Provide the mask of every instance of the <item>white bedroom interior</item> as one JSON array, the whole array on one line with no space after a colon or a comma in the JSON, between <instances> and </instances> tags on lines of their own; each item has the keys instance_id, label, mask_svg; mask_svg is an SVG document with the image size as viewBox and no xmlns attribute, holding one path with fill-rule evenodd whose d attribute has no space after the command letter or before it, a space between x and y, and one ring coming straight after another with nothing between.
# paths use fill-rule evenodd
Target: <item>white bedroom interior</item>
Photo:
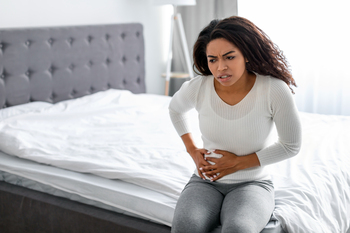
<instances>
[{"instance_id":1,"label":"white bedroom interior","mask_svg":"<svg viewBox=\"0 0 350 233\"><path fill-rule=\"evenodd\" d=\"M7 185L14 184L15 189L22 191L26 184L41 184L32 189L59 194L77 204L80 197L82 203L91 203L95 206L133 216L144 218L169 232L174 209L178 196L194 169L195 165L170 121L168 108L171 98L164 96L165 80L162 76L166 69L169 37L171 6L153 6L151 0L0 0L0 61L4 60L7 49L2 49L9 43L3 35L4 29L21 28L46 27L139 23L143 25L146 94L131 94L131 88L120 90L113 89L85 96L79 104L80 96L74 96L74 88L69 96L70 100L56 104L38 101L30 95L39 91L28 91L28 101L9 107L12 92L24 93L21 88L11 88L10 82L17 77L6 74L7 66L0 65L0 113L0 197L6 195L14 199L21 199L21 195L9 195L1 189ZM303 145L299 156L271 165L271 173L274 178L276 211L275 216L280 229L303 233L318 232L335 232L350 233L350 162L348 142L350 138L350 76L347 70L350 51L350 17L348 13L350 6L349 0L285 0L197 0L196 6L179 7L178 11L182 14L190 53L199 31L212 19L238 15L248 18L267 33L286 55L297 83L294 96L303 123ZM50 151L49 155L38 153L45 159L51 155L67 154L69 159L64 161L69 168L64 169L58 165L47 166L43 161L35 162L32 144L37 146L38 151ZM175 72L186 72L179 42L175 37L173 68ZM11 207L2 209L0 215L0 231L6 215L19 222L18 218L25 219ZM108 166L99 170L117 176L109 177L84 170L80 172L73 169L87 168L87 164ZM202 143L200 130L196 127L193 132L198 142ZM74 164L71 159L82 149L81 160ZM29 156L21 159L22 148L16 141L30 146L22 150ZM120 48L143 48L137 44L129 47L124 44ZM198 117L192 115L193 125L198 125ZM9 57L4 63L11 64L17 61ZM70 148L75 145L84 145L71 152ZM17 207L26 212L20 200ZM126 66L114 73L123 74ZM26 57L25 61L32 60L21 53L18 57ZM14 203L1 198L1 203ZM56 144L55 134L62 131L59 136ZM61 215L71 221L70 214ZM57 212L52 211L47 214L48 218ZM36 121L30 117L39 113ZM30 141L22 140L27 134ZM82 79L81 86L89 82ZM131 171L118 174L123 169ZM101 80L101 75L95 75L96 79ZM29 87L38 87L37 82ZM124 174L131 174L125 180ZM23 74L25 79L31 75ZM68 55L65 60L74 56ZM95 156L102 154L107 157Z\"/></svg>"},{"instance_id":2,"label":"white bedroom interior","mask_svg":"<svg viewBox=\"0 0 350 233\"><path fill-rule=\"evenodd\" d=\"M346 13L350 3L346 0L328 1L284 1L270 0L266 1L250 0L229 1L225 0L199 0L196 6L179 7L183 20L189 49L191 54L192 45L199 30L212 17L225 17L236 14L248 18L264 30L283 51L289 61L298 86L295 97L299 110L313 113L350 115L350 95L347 91L350 87L350 77L346 67L350 61L348 54L350 53L350 34L347 29L350 25L350 16ZM151 0L103 0L99 1L91 0L66 0L58 1L34 0L30 1L22 0L0 0L0 28L53 26L103 24L130 22L142 22L144 29L146 65L146 84L148 93L159 94L164 94L164 79L160 77L165 70L169 38L170 17L172 10L171 5L159 6L153 6ZM177 71L183 71L182 54L174 54L173 68ZM192 16L195 11L196 18Z\"/></svg>"}]
</instances>

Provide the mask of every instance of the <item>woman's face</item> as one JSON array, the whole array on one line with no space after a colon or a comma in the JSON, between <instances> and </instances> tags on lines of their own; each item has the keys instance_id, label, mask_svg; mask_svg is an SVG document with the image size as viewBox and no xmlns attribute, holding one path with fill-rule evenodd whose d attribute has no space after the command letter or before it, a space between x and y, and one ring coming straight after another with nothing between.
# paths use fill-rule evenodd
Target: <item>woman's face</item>
<instances>
[{"instance_id":1,"label":"woman's face","mask_svg":"<svg viewBox=\"0 0 350 233\"><path fill-rule=\"evenodd\" d=\"M224 86L231 86L237 82L241 77L248 74L246 67L246 60L241 52L235 45L223 38L218 38L220 39L215 39L208 43L206 53L207 53L208 67L212 74L219 83Z\"/></svg>"}]
</instances>

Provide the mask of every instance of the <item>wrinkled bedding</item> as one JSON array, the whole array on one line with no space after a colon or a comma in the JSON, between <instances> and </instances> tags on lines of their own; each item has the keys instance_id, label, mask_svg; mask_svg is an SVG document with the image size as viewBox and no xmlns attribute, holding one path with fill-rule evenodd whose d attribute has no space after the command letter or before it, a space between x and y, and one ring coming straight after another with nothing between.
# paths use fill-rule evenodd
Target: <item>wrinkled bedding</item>
<instances>
[{"instance_id":1,"label":"wrinkled bedding","mask_svg":"<svg viewBox=\"0 0 350 233\"><path fill-rule=\"evenodd\" d=\"M168 115L168 105L171 97L146 94L135 95L128 91L110 90L77 99L65 101L56 104L36 103L0 110L0 150L10 155L74 171L93 174L110 179L118 179L141 186L177 199L195 168L193 162L186 152L181 140L173 128ZM350 150L347 144L350 140L350 117L340 116L329 116L304 113L300 113L303 126L303 143L301 152L294 158L269 166L275 187L276 207L274 215L279 219L284 229L289 232L333 232L350 232ZM190 112L189 116L193 121L195 138L200 145L200 135L196 125L197 117L195 112Z\"/></svg>"}]
</instances>

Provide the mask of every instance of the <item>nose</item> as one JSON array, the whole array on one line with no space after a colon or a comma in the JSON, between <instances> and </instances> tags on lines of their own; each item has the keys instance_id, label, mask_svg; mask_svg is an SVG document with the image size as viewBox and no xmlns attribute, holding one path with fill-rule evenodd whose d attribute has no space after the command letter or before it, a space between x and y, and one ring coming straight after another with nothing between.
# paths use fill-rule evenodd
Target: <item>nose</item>
<instances>
[{"instance_id":1,"label":"nose","mask_svg":"<svg viewBox=\"0 0 350 233\"><path fill-rule=\"evenodd\" d=\"M218 62L218 71L222 71L227 69L227 66L224 61L220 59Z\"/></svg>"}]
</instances>

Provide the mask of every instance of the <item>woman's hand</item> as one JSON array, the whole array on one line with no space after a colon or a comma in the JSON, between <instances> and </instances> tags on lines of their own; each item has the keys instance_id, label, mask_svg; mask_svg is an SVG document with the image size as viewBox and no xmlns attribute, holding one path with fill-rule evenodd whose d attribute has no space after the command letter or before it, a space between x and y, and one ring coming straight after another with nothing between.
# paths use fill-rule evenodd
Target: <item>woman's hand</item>
<instances>
[{"instance_id":1,"label":"woman's hand","mask_svg":"<svg viewBox=\"0 0 350 233\"><path fill-rule=\"evenodd\" d=\"M260 166L259 159L255 153L244 156L238 156L230 152L221 150L214 150L213 153L222 155L222 157L220 158L206 157L206 161L215 163L214 165L208 164L210 165L205 165L199 168L200 171L212 181L216 181L226 175L248 168L253 167Z\"/></svg>"},{"instance_id":2,"label":"woman's hand","mask_svg":"<svg viewBox=\"0 0 350 233\"><path fill-rule=\"evenodd\" d=\"M191 156L195 163L198 171L199 176L203 179L206 179L202 173L203 172L199 169L202 167L204 167L210 165L205 159L205 155L211 154L205 149L201 149L195 148L187 152L191 155Z\"/></svg>"},{"instance_id":3,"label":"woman's hand","mask_svg":"<svg viewBox=\"0 0 350 233\"><path fill-rule=\"evenodd\" d=\"M188 133L183 135L182 134L181 138L183 141L187 151L191 156L195 163L198 171L199 176L203 179L206 179L203 175L201 170L200 169L201 167L211 165L205 159L205 155L207 154L211 154L205 149L201 149L197 148L192 137L192 133Z\"/></svg>"}]
</instances>

